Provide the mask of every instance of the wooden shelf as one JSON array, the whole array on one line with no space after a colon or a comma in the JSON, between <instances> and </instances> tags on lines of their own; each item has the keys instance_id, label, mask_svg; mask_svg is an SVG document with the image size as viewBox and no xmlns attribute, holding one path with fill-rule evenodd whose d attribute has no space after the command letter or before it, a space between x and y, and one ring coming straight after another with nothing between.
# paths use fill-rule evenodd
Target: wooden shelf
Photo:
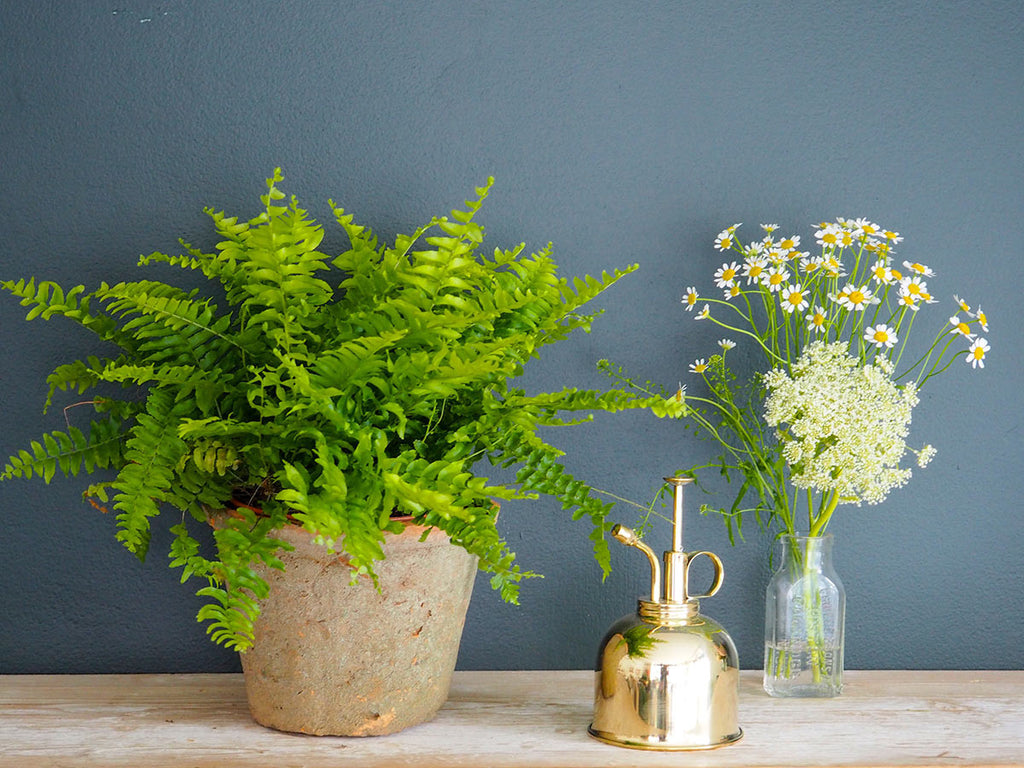
<instances>
[{"instance_id":1,"label":"wooden shelf","mask_svg":"<svg viewBox=\"0 0 1024 768\"><path fill-rule=\"evenodd\" d=\"M0 676L0 765L4 768L123 766L192 768L362 766L519 766L572 768L578 766L881 766L1024 766L1024 671L848 672L844 696L825 700L772 700L761 691L759 672L746 671L741 674L740 723L746 734L740 743L712 751L681 753L650 753L607 746L585 735L592 711L592 673L583 671L457 672L449 701L434 721L389 737L353 739L292 735L265 729L249 719L241 675Z\"/></svg>"}]
</instances>

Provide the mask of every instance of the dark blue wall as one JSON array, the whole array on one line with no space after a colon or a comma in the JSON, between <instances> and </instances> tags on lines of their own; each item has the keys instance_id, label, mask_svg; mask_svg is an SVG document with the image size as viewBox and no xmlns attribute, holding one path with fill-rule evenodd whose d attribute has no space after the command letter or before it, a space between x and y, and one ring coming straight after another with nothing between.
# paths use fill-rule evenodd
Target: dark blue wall
<instances>
[{"instance_id":1,"label":"dark blue wall","mask_svg":"<svg viewBox=\"0 0 1024 768\"><path fill-rule=\"evenodd\" d=\"M1021 478L1021 215L1024 211L1022 9L1020 2L769 1L761 2L349 2L4 0L0 5L0 179L0 276L37 276L73 284L133 277L138 253L176 249L178 236L210 247L204 204L252 216L265 177L282 165L286 183L322 219L330 196L386 234L451 210L491 173L498 182L482 218L495 245L553 243L566 275L593 272L638 261L642 269L609 292L595 330L545 357L529 377L530 387L603 384L594 362L609 356L643 377L676 386L694 358L709 355L720 332L693 324L678 302L685 285L711 286L714 235L727 224L773 221L809 239L812 221L865 215L905 235L900 254L935 268L933 324L953 313L952 293L983 303L992 324L990 364L980 373L959 364L925 391L914 417L912 441L936 445L938 458L880 507L843 508L834 523L838 567L849 591L848 667L1024 667ZM143 566L113 541L113 521L80 502L81 481L21 482L0 485L0 672L170 671L235 669L235 656L211 645L193 619L198 602L165 565L166 535L156 534L151 559ZM468 619L460 664L464 668L572 668L589 666L601 633L647 588L647 565L637 552L615 551L615 573L602 585L583 529L548 504L506 504L501 524L524 566L547 575L524 586L522 607L505 606L481 579ZM626 497L645 501L663 473L697 462L710 451L676 424L618 415L556 436L577 475ZM56 363L95 350L89 338L60 322L28 324L10 296L0 303L0 446L5 456L63 420L59 407L42 421L43 379ZM731 630L746 668L760 665L766 541L750 529L747 542L730 548L720 520L699 517L693 494L687 543L719 552L727 566L726 586L704 609Z\"/></svg>"}]
</instances>

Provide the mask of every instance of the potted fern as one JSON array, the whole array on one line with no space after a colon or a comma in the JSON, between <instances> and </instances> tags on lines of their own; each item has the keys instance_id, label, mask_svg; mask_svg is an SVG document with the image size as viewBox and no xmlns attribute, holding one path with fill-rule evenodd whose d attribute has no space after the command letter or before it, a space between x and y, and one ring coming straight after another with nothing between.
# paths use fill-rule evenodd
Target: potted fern
<instances>
[{"instance_id":1,"label":"potted fern","mask_svg":"<svg viewBox=\"0 0 1024 768\"><path fill-rule=\"evenodd\" d=\"M207 295L153 279L66 290L51 282L7 281L1 285L29 308L28 319L64 316L119 347L119 355L63 363L49 377L48 407L60 391L89 392L92 422L49 433L9 459L0 479L107 472L84 491L90 502L116 511L116 536L133 554L145 559L152 522L169 507L177 510L170 565L206 583L198 592L208 601L198 614L214 641L241 651L253 715L265 725L315 733L388 733L429 717L444 702L477 563L506 600L514 602L523 573L495 526L498 502L551 495L576 517L589 519L596 560L607 572L606 517L611 505L565 471L558 450L537 435L541 426L570 424L594 412L646 407L658 416L678 416L678 402L619 391L564 390L530 396L513 383L540 348L588 327L598 313L580 312L584 305L636 267L570 281L559 277L549 248L527 256L523 246L482 254L483 228L475 221L492 179L465 206L385 245L332 201L331 207L351 246L336 258L319 251L324 229L279 189L280 169L269 179L259 215L247 221L207 208L219 241L212 253L184 244L184 255L150 254L139 262L200 271L213 284ZM193 520L213 524L217 556L203 556ZM496 483L477 473L489 464L515 470L515 483ZM407 716L400 701L379 697L384 689L407 691L406 699L426 705ZM377 697L342 685L329 675L331 666L343 679L364 678ZM456 629L434 632L422 622L435 613L450 615ZM416 571L401 571L395 542L408 542ZM397 639L383 639L383 629L395 616ZM416 675L434 688L429 694L413 687ZM307 579L289 593L292 571ZM361 674L343 668L352 660L364 664ZM326 596L327 607L311 607L314 595ZM440 588L436 599L420 595L430 585ZM357 613L368 613L369 627L356 624ZM324 585L327 572L343 586ZM429 599L449 601L435 611ZM270 613L285 625L271 628ZM130 394L112 398L119 385ZM329 672L311 671L317 661Z\"/></svg>"}]
</instances>

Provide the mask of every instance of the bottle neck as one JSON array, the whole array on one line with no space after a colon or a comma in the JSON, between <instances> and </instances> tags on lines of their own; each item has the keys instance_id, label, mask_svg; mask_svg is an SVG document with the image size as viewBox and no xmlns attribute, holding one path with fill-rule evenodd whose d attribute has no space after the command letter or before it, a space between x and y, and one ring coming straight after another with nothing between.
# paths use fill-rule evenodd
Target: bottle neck
<instances>
[{"instance_id":1,"label":"bottle neck","mask_svg":"<svg viewBox=\"0 0 1024 768\"><path fill-rule=\"evenodd\" d=\"M832 534L826 534L822 536L797 536L786 534L780 537L780 543L782 550L783 561L791 565L797 565L804 570L820 570L831 566L833 539Z\"/></svg>"},{"instance_id":2,"label":"bottle neck","mask_svg":"<svg viewBox=\"0 0 1024 768\"><path fill-rule=\"evenodd\" d=\"M649 622L662 625L677 625L693 623L699 616L699 602L695 600L689 600L685 602L652 601L640 599L638 603L638 612L641 618Z\"/></svg>"}]
</instances>

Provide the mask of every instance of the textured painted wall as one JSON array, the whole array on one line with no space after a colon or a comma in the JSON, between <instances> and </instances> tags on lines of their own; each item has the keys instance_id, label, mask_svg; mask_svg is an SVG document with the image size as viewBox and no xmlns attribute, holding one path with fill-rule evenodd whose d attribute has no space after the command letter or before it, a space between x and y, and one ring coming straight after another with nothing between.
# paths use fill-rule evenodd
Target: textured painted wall
<instances>
[{"instance_id":1,"label":"textured painted wall","mask_svg":"<svg viewBox=\"0 0 1024 768\"><path fill-rule=\"evenodd\" d=\"M263 179L279 164L291 190L325 221L330 196L386 234L449 211L492 173L498 182L482 217L494 245L554 246L566 274L582 274L638 261L642 269L609 292L595 329L545 357L526 381L530 387L604 384L594 362L607 356L668 387L687 380L687 363L710 353L721 332L690 322L678 301L686 285L707 286L720 259L710 242L727 224L772 221L810 238L812 221L866 216L903 233L900 255L932 265L944 313L953 314L952 293L983 301L992 323L990 363L980 376L960 364L926 391L914 417L913 439L939 448L933 463L882 506L844 509L836 518L837 564L849 592L848 667L1022 667L1023 645L1020 296L1024 40L1020 2L505 2L345 2L13 0L0 4L1 276L35 275L72 284L132 278L138 253L176 249L178 236L210 247L204 204L252 216ZM0 672L170 671L235 669L236 657L210 644L193 618L199 602L165 565L166 533L155 534L151 559L143 566L114 542L113 521L80 502L81 481L0 485ZM504 606L481 578L468 619L460 663L463 668L570 668L590 666L600 634L647 588L647 565L637 552L615 550L613 575L602 585L582 527L548 504L506 504L501 524L524 566L547 575L524 586L521 607ZM647 500L662 475L709 454L678 425L622 415L555 436L577 475L628 498ZM0 446L5 456L64 420L58 407L43 421L44 378L57 362L98 350L87 336L57 321L24 325L22 309L9 296L0 301ZM760 665L766 541L750 528L747 542L730 548L720 520L700 517L692 494L687 543L719 552L728 569L724 591L702 607L731 630L746 668Z\"/></svg>"}]
</instances>

